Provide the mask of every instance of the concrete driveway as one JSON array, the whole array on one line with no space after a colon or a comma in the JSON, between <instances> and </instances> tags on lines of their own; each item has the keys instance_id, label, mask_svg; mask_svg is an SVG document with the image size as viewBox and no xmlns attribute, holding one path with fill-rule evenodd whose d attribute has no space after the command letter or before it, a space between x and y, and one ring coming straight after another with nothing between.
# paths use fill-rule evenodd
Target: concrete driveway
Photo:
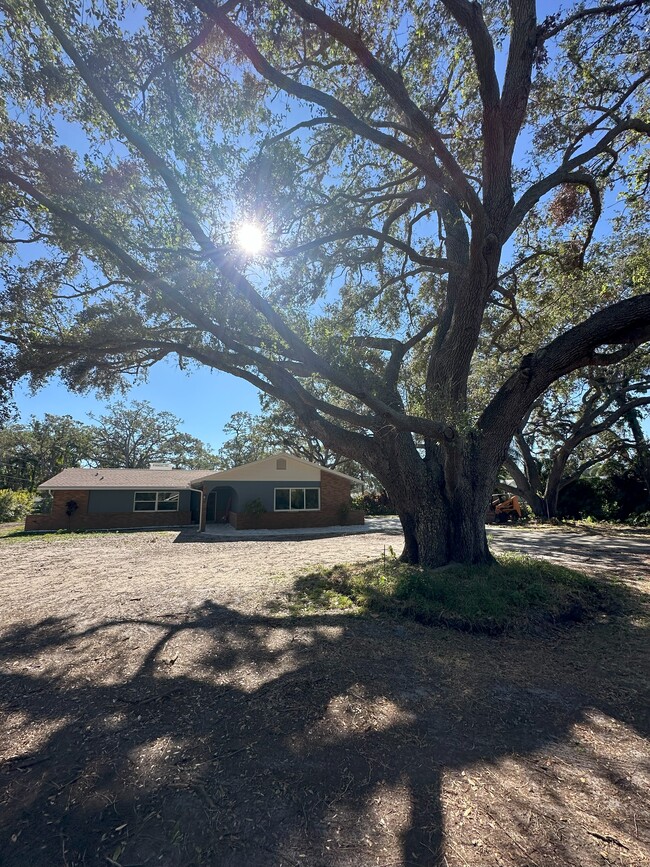
<instances>
[{"instance_id":1,"label":"concrete driveway","mask_svg":"<svg viewBox=\"0 0 650 867\"><path fill-rule=\"evenodd\" d=\"M525 530L517 528L491 526L487 531L492 549L496 552L510 551L551 560L562 565L595 573L614 575L632 580L650 576L650 536L638 535L607 535L601 530L573 532L560 528Z\"/></svg>"}]
</instances>

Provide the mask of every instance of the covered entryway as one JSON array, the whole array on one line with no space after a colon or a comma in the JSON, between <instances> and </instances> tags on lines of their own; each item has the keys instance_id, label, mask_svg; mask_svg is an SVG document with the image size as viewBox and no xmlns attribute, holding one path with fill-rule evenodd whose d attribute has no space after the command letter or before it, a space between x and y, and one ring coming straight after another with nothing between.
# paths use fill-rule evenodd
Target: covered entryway
<instances>
[{"instance_id":1,"label":"covered entryway","mask_svg":"<svg viewBox=\"0 0 650 867\"><path fill-rule=\"evenodd\" d=\"M220 524L228 522L229 513L236 510L236 491L230 486L218 486L211 491L207 496L206 523L215 523Z\"/></svg>"}]
</instances>

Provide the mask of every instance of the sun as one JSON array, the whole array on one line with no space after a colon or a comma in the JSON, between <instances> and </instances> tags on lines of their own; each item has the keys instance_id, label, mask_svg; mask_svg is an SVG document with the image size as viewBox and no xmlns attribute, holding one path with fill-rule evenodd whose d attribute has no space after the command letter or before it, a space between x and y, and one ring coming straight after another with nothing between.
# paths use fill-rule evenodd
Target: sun
<instances>
[{"instance_id":1,"label":"sun","mask_svg":"<svg viewBox=\"0 0 650 867\"><path fill-rule=\"evenodd\" d=\"M257 224L253 222L244 222L238 228L236 232L236 242L241 251L250 256L254 256L259 254L264 251L266 244L266 238L263 229Z\"/></svg>"}]
</instances>

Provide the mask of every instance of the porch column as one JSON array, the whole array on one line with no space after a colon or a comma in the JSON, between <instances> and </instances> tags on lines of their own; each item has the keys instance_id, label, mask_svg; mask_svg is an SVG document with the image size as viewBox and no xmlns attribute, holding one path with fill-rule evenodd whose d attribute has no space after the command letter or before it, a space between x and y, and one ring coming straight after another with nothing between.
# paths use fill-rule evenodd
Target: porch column
<instances>
[{"instance_id":1,"label":"porch column","mask_svg":"<svg viewBox=\"0 0 650 867\"><path fill-rule=\"evenodd\" d=\"M204 489L202 487L201 492L200 515L199 529L199 533L205 531L206 526L207 514L207 502L208 498Z\"/></svg>"}]
</instances>

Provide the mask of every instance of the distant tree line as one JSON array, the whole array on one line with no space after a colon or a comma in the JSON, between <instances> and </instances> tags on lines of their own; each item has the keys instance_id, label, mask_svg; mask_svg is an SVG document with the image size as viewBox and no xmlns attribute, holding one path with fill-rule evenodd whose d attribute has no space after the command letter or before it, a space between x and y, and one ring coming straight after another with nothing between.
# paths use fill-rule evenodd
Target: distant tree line
<instances>
[{"instance_id":1,"label":"distant tree line","mask_svg":"<svg viewBox=\"0 0 650 867\"><path fill-rule=\"evenodd\" d=\"M181 419L169 412L157 411L147 401L137 401L130 404L118 401L108 405L105 413L93 419L93 424L81 422L68 415L45 414L42 420L32 417L27 424L9 424L0 430L0 488L32 491L41 483L67 467L90 466L133 468L147 468L151 463L168 462L179 468L212 469L220 464L218 456L201 440L180 430Z\"/></svg>"}]
</instances>

